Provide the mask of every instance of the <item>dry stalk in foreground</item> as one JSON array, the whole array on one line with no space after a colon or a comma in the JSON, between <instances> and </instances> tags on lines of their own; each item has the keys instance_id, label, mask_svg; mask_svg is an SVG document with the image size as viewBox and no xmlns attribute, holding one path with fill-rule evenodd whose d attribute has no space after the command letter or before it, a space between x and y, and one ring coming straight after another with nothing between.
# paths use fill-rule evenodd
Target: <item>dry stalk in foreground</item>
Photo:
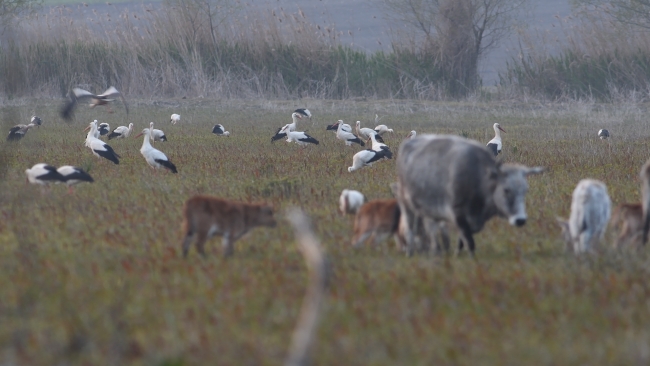
<instances>
[{"instance_id":1,"label":"dry stalk in foreground","mask_svg":"<svg viewBox=\"0 0 650 366\"><path fill-rule=\"evenodd\" d=\"M313 341L321 311L328 280L328 274L327 261L318 240L312 230L309 219L300 209L294 208L287 213L287 218L293 226L299 249L304 257L309 271L310 281L301 309L298 321L293 333L288 355L284 366L300 366L308 364L308 355L310 346Z\"/></svg>"}]
</instances>

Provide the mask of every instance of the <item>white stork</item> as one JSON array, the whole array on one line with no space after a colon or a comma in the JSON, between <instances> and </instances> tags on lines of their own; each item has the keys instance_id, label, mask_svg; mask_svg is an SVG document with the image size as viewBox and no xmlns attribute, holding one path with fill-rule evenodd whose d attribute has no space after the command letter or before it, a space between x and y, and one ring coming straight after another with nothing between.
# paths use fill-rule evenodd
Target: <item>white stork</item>
<instances>
[{"instance_id":1,"label":"white stork","mask_svg":"<svg viewBox=\"0 0 650 366\"><path fill-rule=\"evenodd\" d=\"M500 123L494 123L493 128L495 132L495 137L491 140L486 145L494 154L496 157L502 150L502 141L500 131L507 132L498 124Z\"/></svg>"},{"instance_id":2,"label":"white stork","mask_svg":"<svg viewBox=\"0 0 650 366\"><path fill-rule=\"evenodd\" d=\"M603 140L609 138L610 136L610 134L608 130L606 129L600 129L598 132L598 137Z\"/></svg>"},{"instance_id":3,"label":"white stork","mask_svg":"<svg viewBox=\"0 0 650 366\"><path fill-rule=\"evenodd\" d=\"M291 132L296 130L298 120L302 118L299 112L293 112L291 118L292 116L292 123L286 125L282 127L277 130L275 135L271 137L271 142L281 139L285 137L286 137L286 131Z\"/></svg>"},{"instance_id":4,"label":"white stork","mask_svg":"<svg viewBox=\"0 0 650 366\"><path fill-rule=\"evenodd\" d=\"M129 123L128 127L124 126L120 126L114 129L108 136L108 140L110 140L114 138L120 139L128 138L132 132L134 127L133 123Z\"/></svg>"},{"instance_id":5,"label":"white stork","mask_svg":"<svg viewBox=\"0 0 650 366\"><path fill-rule=\"evenodd\" d=\"M358 137L364 140L368 140L369 139L371 135L377 135L377 133L375 130L368 128L363 128L361 127L361 123L360 121L356 121L356 130ZM383 140L380 135L377 138L378 141L383 142Z\"/></svg>"},{"instance_id":6,"label":"white stork","mask_svg":"<svg viewBox=\"0 0 650 366\"><path fill-rule=\"evenodd\" d=\"M88 128L86 130L90 129L87 135L85 146L89 147L95 156L104 158L111 161L115 164L119 164L119 160L120 156L107 144L101 140L95 137L95 135L97 132L97 128L96 121L90 123Z\"/></svg>"},{"instance_id":7,"label":"white stork","mask_svg":"<svg viewBox=\"0 0 650 366\"><path fill-rule=\"evenodd\" d=\"M95 181L90 175L81 168L68 165L62 166L57 169L57 172L62 176L63 180L68 187L68 193L72 193L72 186L79 183L84 182L89 182L91 183Z\"/></svg>"},{"instance_id":8,"label":"white stork","mask_svg":"<svg viewBox=\"0 0 650 366\"><path fill-rule=\"evenodd\" d=\"M172 114L170 118L170 123L174 124L174 125L179 122L180 122L180 118L181 118L180 114Z\"/></svg>"},{"instance_id":9,"label":"white stork","mask_svg":"<svg viewBox=\"0 0 650 366\"><path fill-rule=\"evenodd\" d=\"M356 153L353 157L353 162L352 166L348 167L348 171L351 172L362 168L366 166L370 166L374 163L386 157L387 150L377 151L368 149L366 150L362 150Z\"/></svg>"},{"instance_id":10,"label":"white stork","mask_svg":"<svg viewBox=\"0 0 650 366\"><path fill-rule=\"evenodd\" d=\"M404 138L408 139L412 139L416 137L417 136L417 132L415 130L411 130L413 131L410 131L408 135Z\"/></svg>"},{"instance_id":11,"label":"white stork","mask_svg":"<svg viewBox=\"0 0 650 366\"><path fill-rule=\"evenodd\" d=\"M345 141L346 146L350 146L354 143L357 143L362 146L365 146L365 144L358 136L354 135L351 131L351 126L347 124L344 124L342 120L339 120L338 123L336 135L338 139Z\"/></svg>"},{"instance_id":12,"label":"white stork","mask_svg":"<svg viewBox=\"0 0 650 366\"><path fill-rule=\"evenodd\" d=\"M29 129L35 126L37 126L33 123L29 123L31 124L23 125L24 124L17 125L11 128L9 133L7 137L7 141L17 141L23 138Z\"/></svg>"},{"instance_id":13,"label":"white stork","mask_svg":"<svg viewBox=\"0 0 650 366\"><path fill-rule=\"evenodd\" d=\"M154 129L154 122L150 122L150 137L152 141L159 141L166 142L167 140L166 136L163 131L158 129Z\"/></svg>"},{"instance_id":14,"label":"white stork","mask_svg":"<svg viewBox=\"0 0 650 366\"><path fill-rule=\"evenodd\" d=\"M33 166L32 168L25 170L26 178L27 182L32 183L30 184L46 185L53 182L60 182L64 181L64 179L54 166L49 165L44 163L40 163Z\"/></svg>"},{"instance_id":15,"label":"white stork","mask_svg":"<svg viewBox=\"0 0 650 366\"><path fill-rule=\"evenodd\" d=\"M219 136L229 136L230 134L230 132L225 130L224 126L221 124L217 124L213 127L212 132L214 134L215 134Z\"/></svg>"},{"instance_id":16,"label":"white stork","mask_svg":"<svg viewBox=\"0 0 650 366\"><path fill-rule=\"evenodd\" d=\"M134 137L137 138L144 135L143 143L140 152L147 162L154 170L158 168L165 168L169 170L173 173L177 173L177 169L175 165L170 161L164 153L159 150L155 149L150 143L151 135L150 129L145 128L141 133ZM151 126L153 123L151 121Z\"/></svg>"},{"instance_id":17,"label":"white stork","mask_svg":"<svg viewBox=\"0 0 650 366\"><path fill-rule=\"evenodd\" d=\"M374 130L379 136L383 136L384 134L388 132L392 133L394 132L393 129L388 128L386 125L382 124L381 125L377 125L374 129Z\"/></svg>"},{"instance_id":18,"label":"white stork","mask_svg":"<svg viewBox=\"0 0 650 366\"><path fill-rule=\"evenodd\" d=\"M393 155L389 148L385 143L377 141L376 136L377 138L377 136L373 134L369 136L372 144L372 150L380 152L385 150L385 158L390 159L392 159Z\"/></svg>"},{"instance_id":19,"label":"white stork","mask_svg":"<svg viewBox=\"0 0 650 366\"><path fill-rule=\"evenodd\" d=\"M38 127L40 127L42 124L42 119L40 117L33 115L30 122Z\"/></svg>"},{"instance_id":20,"label":"white stork","mask_svg":"<svg viewBox=\"0 0 650 366\"><path fill-rule=\"evenodd\" d=\"M295 110L294 113L298 113L310 119L310 121L312 117L312 113L307 109L305 108L299 108Z\"/></svg>"},{"instance_id":21,"label":"white stork","mask_svg":"<svg viewBox=\"0 0 650 366\"><path fill-rule=\"evenodd\" d=\"M124 104L127 115L129 112L127 104L123 96L115 87L111 86L103 94L97 95L93 94L88 91L78 88L74 88L69 95L69 99L60 110L60 114L63 119L69 120L71 119L78 100L89 99L91 100L90 107L94 107L98 105L106 105L110 102L114 101L116 97L120 97Z\"/></svg>"},{"instance_id":22,"label":"white stork","mask_svg":"<svg viewBox=\"0 0 650 366\"><path fill-rule=\"evenodd\" d=\"M110 130L110 125L107 123L101 123L98 125L98 129L100 136L103 136L109 134Z\"/></svg>"},{"instance_id":23,"label":"white stork","mask_svg":"<svg viewBox=\"0 0 650 366\"><path fill-rule=\"evenodd\" d=\"M318 145L319 141L304 132L296 131L288 131L288 128L284 128L282 133L285 133L287 137L287 142L293 142L297 143L300 147L305 147L309 144L314 144Z\"/></svg>"}]
</instances>

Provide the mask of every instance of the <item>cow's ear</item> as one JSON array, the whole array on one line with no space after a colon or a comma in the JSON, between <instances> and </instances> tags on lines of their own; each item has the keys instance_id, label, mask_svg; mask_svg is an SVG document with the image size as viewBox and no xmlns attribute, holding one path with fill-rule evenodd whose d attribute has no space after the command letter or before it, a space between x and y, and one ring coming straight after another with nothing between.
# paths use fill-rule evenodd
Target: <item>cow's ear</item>
<instances>
[{"instance_id":1,"label":"cow's ear","mask_svg":"<svg viewBox=\"0 0 650 366\"><path fill-rule=\"evenodd\" d=\"M543 172L544 172L545 168L543 167L537 166L539 167L526 167L525 172L524 170L524 175L529 176L527 175L540 174Z\"/></svg>"}]
</instances>

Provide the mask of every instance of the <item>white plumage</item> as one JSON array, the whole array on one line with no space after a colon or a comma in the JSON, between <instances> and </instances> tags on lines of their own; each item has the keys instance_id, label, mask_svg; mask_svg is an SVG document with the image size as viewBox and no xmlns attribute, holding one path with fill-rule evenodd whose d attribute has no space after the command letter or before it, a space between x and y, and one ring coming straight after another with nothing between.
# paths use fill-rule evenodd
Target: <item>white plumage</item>
<instances>
[{"instance_id":1,"label":"white plumage","mask_svg":"<svg viewBox=\"0 0 650 366\"><path fill-rule=\"evenodd\" d=\"M407 134L406 139L412 139L416 137L417 136L417 132L415 130L411 130L413 131L410 131L408 135Z\"/></svg>"},{"instance_id":2,"label":"white plumage","mask_svg":"<svg viewBox=\"0 0 650 366\"><path fill-rule=\"evenodd\" d=\"M154 122L150 122L150 137L152 141L161 141L166 142L167 140L165 133L161 130L157 129L154 129Z\"/></svg>"},{"instance_id":3,"label":"white plumage","mask_svg":"<svg viewBox=\"0 0 650 366\"><path fill-rule=\"evenodd\" d=\"M386 125L382 124L381 125L377 125L374 129L375 132L381 136L388 132L392 133L394 132L393 129L388 128Z\"/></svg>"},{"instance_id":4,"label":"white plumage","mask_svg":"<svg viewBox=\"0 0 650 366\"><path fill-rule=\"evenodd\" d=\"M500 131L506 132L505 131L499 124L500 123L494 123L493 128L495 132L495 137L491 140L488 142L486 146L493 152L495 156L502 152L502 141Z\"/></svg>"},{"instance_id":5,"label":"white plumage","mask_svg":"<svg viewBox=\"0 0 650 366\"><path fill-rule=\"evenodd\" d=\"M180 118L181 118L180 114L172 114L170 118L170 122L175 125L176 123L180 122Z\"/></svg>"},{"instance_id":6,"label":"white plumage","mask_svg":"<svg viewBox=\"0 0 650 366\"><path fill-rule=\"evenodd\" d=\"M95 156L104 158L111 161L115 164L119 164L119 160L120 156L108 145L101 140L94 136L98 133L97 129L96 120L90 123L88 129L90 129L85 142L85 146L89 147Z\"/></svg>"},{"instance_id":7,"label":"white plumage","mask_svg":"<svg viewBox=\"0 0 650 366\"><path fill-rule=\"evenodd\" d=\"M217 124L213 127L212 132L212 133L217 135L220 136L229 136L230 134L230 132L225 130L224 126L221 124Z\"/></svg>"},{"instance_id":8,"label":"white plumage","mask_svg":"<svg viewBox=\"0 0 650 366\"><path fill-rule=\"evenodd\" d=\"M286 134L287 138L286 142L295 142L300 146L304 147L310 144L314 144L318 145L319 141L304 132L298 131L288 131L288 128L284 128L281 132Z\"/></svg>"},{"instance_id":9,"label":"white plumage","mask_svg":"<svg viewBox=\"0 0 650 366\"><path fill-rule=\"evenodd\" d=\"M285 137L286 137L286 132L292 132L296 130L298 120L302 118L298 112L293 112L291 118L292 116L292 123L288 124L285 125L277 130L275 135L273 136L272 137L271 142L281 139Z\"/></svg>"},{"instance_id":10,"label":"white plumage","mask_svg":"<svg viewBox=\"0 0 650 366\"><path fill-rule=\"evenodd\" d=\"M356 214L358 210L366 201L366 198L360 191L344 189L341 194L339 200L339 209L342 214Z\"/></svg>"},{"instance_id":11,"label":"white plumage","mask_svg":"<svg viewBox=\"0 0 650 366\"><path fill-rule=\"evenodd\" d=\"M177 173L176 167L167 157L164 153L156 149L151 145L150 141L151 137L151 133L150 129L145 128L142 132L134 137L137 138L144 135L143 143L140 151L142 155L150 166L155 169L160 168L165 168L169 170L173 173Z\"/></svg>"},{"instance_id":12,"label":"white plumage","mask_svg":"<svg viewBox=\"0 0 650 366\"><path fill-rule=\"evenodd\" d=\"M54 166L49 165L44 163L40 163L33 166L32 168L25 170L26 177L28 182L32 184L45 185L55 182L62 182L63 178Z\"/></svg>"},{"instance_id":13,"label":"white plumage","mask_svg":"<svg viewBox=\"0 0 650 366\"><path fill-rule=\"evenodd\" d=\"M110 140L114 138L119 138L117 139L124 138L128 138L130 135L132 131L134 126L133 123L129 123L129 126L120 126L114 129L108 136L108 140Z\"/></svg>"},{"instance_id":14,"label":"white plumage","mask_svg":"<svg viewBox=\"0 0 650 366\"><path fill-rule=\"evenodd\" d=\"M361 127L361 123L360 121L356 121L356 128L357 136L363 140L365 141L369 139L371 135L375 135L379 134L374 130L369 128L363 128ZM383 142L383 138L382 140L379 136L379 140Z\"/></svg>"},{"instance_id":15,"label":"white plumage","mask_svg":"<svg viewBox=\"0 0 650 366\"><path fill-rule=\"evenodd\" d=\"M337 138L345 142L346 146L350 146L354 143L357 143L362 146L365 146L365 143L357 136L351 132L352 130L351 126L347 124L344 124L342 120L339 119L336 134Z\"/></svg>"},{"instance_id":16,"label":"white plumage","mask_svg":"<svg viewBox=\"0 0 650 366\"><path fill-rule=\"evenodd\" d=\"M68 187L68 192L72 194L72 186L79 183L84 182L89 182L91 183L95 181L90 175L81 168L67 165L66 166L62 166L57 169L57 172L62 176L63 180Z\"/></svg>"},{"instance_id":17,"label":"white plumage","mask_svg":"<svg viewBox=\"0 0 650 366\"><path fill-rule=\"evenodd\" d=\"M356 153L353 157L353 162L352 166L348 167L348 171L351 172L362 168L366 166L372 166L373 163L380 160L386 156L386 150L379 151L369 150L362 150Z\"/></svg>"}]
</instances>

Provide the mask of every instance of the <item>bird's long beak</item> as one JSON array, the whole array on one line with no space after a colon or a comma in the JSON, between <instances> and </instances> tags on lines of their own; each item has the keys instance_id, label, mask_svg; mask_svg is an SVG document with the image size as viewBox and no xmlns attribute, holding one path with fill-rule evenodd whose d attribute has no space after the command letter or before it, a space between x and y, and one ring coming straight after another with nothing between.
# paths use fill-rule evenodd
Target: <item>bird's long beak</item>
<instances>
[{"instance_id":1,"label":"bird's long beak","mask_svg":"<svg viewBox=\"0 0 650 366\"><path fill-rule=\"evenodd\" d=\"M89 129L90 131L91 126L90 125L84 129L84 132L88 131Z\"/></svg>"},{"instance_id":2,"label":"bird's long beak","mask_svg":"<svg viewBox=\"0 0 650 366\"><path fill-rule=\"evenodd\" d=\"M141 133L140 133L133 138L137 138L143 135L142 131Z\"/></svg>"},{"instance_id":3,"label":"bird's long beak","mask_svg":"<svg viewBox=\"0 0 650 366\"><path fill-rule=\"evenodd\" d=\"M502 132L506 132L502 127L498 126L498 129L502 131Z\"/></svg>"}]
</instances>

